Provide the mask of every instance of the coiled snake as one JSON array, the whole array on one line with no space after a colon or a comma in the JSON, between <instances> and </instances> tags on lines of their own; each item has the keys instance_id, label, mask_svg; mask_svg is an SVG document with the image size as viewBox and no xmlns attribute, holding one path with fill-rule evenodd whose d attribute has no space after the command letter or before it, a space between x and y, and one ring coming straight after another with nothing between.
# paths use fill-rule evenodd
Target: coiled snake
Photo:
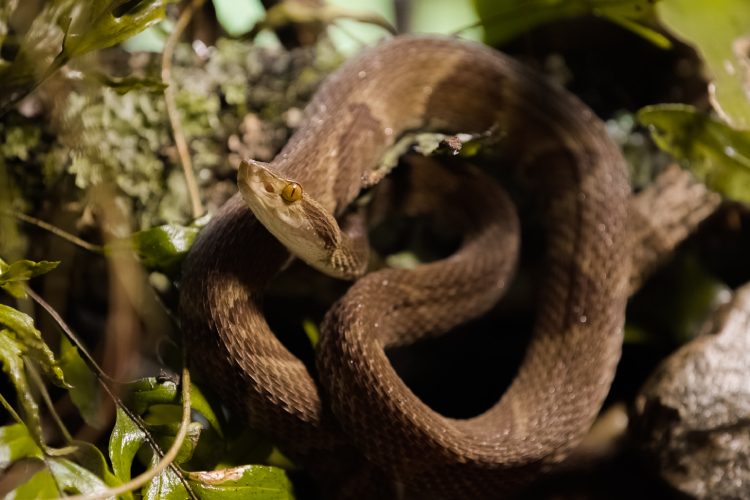
<instances>
[{"instance_id":1,"label":"coiled snake","mask_svg":"<svg viewBox=\"0 0 750 500\"><path fill-rule=\"evenodd\" d=\"M280 177L259 177L265 169L250 161L242 165L239 182L245 193L255 181L286 208L295 203L294 181L302 187L315 223L307 230L322 256L337 266L358 267L332 255L340 243L355 241L336 232L324 212L340 217L363 187L378 182L372 168L403 131L428 129L449 133L482 133L491 129L503 136L504 161L532 186L546 222L546 270L533 335L519 373L500 401L486 413L466 421L440 417L417 399L394 373L382 348L440 332L487 310L498 299L511 257L492 258L499 223L491 222L506 209L502 201L473 203L465 192L463 210L488 230L470 226L458 254L415 271L386 270L361 278L326 316L318 357L322 391L304 366L277 341L264 319L261 302L267 284L290 257L288 251L260 224L239 193L227 202L198 238L185 264L180 303L182 325L192 357L228 405L247 417L249 425L266 433L325 482L327 496L365 498L358 485L368 478L381 489L369 495L393 495L387 476L413 490L451 498L495 498L512 491L561 460L589 429L608 391L619 358L629 271L629 238L625 224L629 184L620 151L607 137L603 123L579 100L513 60L486 47L449 38L401 36L366 50L326 80L307 109L307 118L270 166ZM481 178L472 178L473 189L481 190Z\"/></svg>"}]
</instances>

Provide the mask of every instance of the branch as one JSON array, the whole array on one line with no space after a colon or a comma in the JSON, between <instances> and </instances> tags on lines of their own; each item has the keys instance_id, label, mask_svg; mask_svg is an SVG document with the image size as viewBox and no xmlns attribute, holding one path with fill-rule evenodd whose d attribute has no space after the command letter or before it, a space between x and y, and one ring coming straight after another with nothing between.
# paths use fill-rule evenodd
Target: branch
<instances>
[{"instance_id":1,"label":"branch","mask_svg":"<svg viewBox=\"0 0 750 500\"><path fill-rule=\"evenodd\" d=\"M194 0L184 9L165 44L162 57L162 82L168 86L164 91L164 95L178 153L182 164L192 203L193 217L197 219L203 214L203 210L186 140L181 125L179 113L177 109L174 90L170 83L171 77L171 62L174 49L180 36L190 21L195 10L201 7L205 0Z\"/></svg>"},{"instance_id":2,"label":"branch","mask_svg":"<svg viewBox=\"0 0 750 500\"><path fill-rule=\"evenodd\" d=\"M105 254L104 248L98 245L94 245L83 240L52 225L39 219L26 215L22 213L4 209L0 209L0 215L11 217L14 217L24 222L37 226L73 243L93 253L101 255Z\"/></svg>"}]
</instances>

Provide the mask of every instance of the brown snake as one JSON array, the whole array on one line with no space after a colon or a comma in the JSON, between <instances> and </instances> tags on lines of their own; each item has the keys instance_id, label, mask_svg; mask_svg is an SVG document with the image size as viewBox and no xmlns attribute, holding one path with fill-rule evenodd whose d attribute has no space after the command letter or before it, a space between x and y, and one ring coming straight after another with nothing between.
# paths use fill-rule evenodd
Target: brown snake
<instances>
[{"instance_id":1,"label":"brown snake","mask_svg":"<svg viewBox=\"0 0 750 500\"><path fill-rule=\"evenodd\" d=\"M381 471L410 489L450 498L496 498L513 491L564 458L589 429L609 389L620 354L629 271L629 239L625 222L629 188L623 158L599 119L576 98L510 58L488 48L447 38L401 36L362 52L327 80L308 107L306 120L271 165L277 171L301 184L307 194L338 218L363 187L378 182L372 168L405 130L436 130L448 133L482 133L491 129L503 135L503 161L532 187L546 221L546 270L533 334L519 373L500 401L483 415L466 420L449 419L436 414L414 396L394 372L383 352L384 347L443 331L488 309L497 298L501 271L491 275L479 263L491 249L469 234L458 254L416 273L387 269L358 280L326 317L317 357L324 396L304 365L284 348L270 330L261 311L265 287L289 258L287 250L259 223L239 194L228 201L196 241L185 264L180 306L182 324L192 357L228 405L246 416L250 425L272 436L288 452L328 482L327 496L364 498L355 486L367 473L376 479ZM368 473L350 441L377 467ZM335 459L341 464L335 473L327 465Z\"/></svg>"}]
</instances>

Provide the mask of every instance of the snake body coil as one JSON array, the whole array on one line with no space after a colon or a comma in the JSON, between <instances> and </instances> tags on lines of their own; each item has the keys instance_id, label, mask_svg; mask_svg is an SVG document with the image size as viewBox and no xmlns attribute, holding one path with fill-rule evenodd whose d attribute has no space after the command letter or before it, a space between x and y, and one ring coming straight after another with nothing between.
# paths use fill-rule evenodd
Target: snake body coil
<instances>
[{"instance_id":1,"label":"snake body coil","mask_svg":"<svg viewBox=\"0 0 750 500\"><path fill-rule=\"evenodd\" d=\"M246 416L250 425L268 434L313 471L336 458L343 462L339 471L323 474L331 481L344 481L326 491L333 496L352 495L363 460L350 442L381 470L413 490L460 498L495 498L523 484L561 460L585 435L607 394L619 358L629 271L629 240L625 222L629 188L623 160L599 119L573 96L500 53L478 45L445 38L404 36L382 43L360 54L327 80L308 107L306 120L272 164L273 168L296 181L327 210L339 217L363 187L378 182L373 167L404 130L431 130L449 133L482 133L491 129L504 136L504 161L532 186L546 220L546 271L533 335L518 375L499 403L482 415L468 420L445 419L421 403L396 376L383 353L383 347L447 329L490 307L482 290L501 287L496 275L489 276L471 262L482 260L486 245L465 241L461 255L434 264L417 275L368 276L357 282L327 315L317 363L327 395L321 400L318 387L302 363L279 343L263 318L262 297L267 284L289 257L285 249L256 219L239 194L228 201L196 241L185 265L180 307L181 320L191 354L229 406ZM460 306L449 307L457 297L465 300Z\"/></svg>"}]
</instances>

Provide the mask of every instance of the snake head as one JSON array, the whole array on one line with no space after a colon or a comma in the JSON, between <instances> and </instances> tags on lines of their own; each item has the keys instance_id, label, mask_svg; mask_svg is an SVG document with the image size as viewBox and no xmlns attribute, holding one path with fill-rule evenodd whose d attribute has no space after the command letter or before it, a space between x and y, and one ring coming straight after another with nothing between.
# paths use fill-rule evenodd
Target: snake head
<instances>
[{"instance_id":1,"label":"snake head","mask_svg":"<svg viewBox=\"0 0 750 500\"><path fill-rule=\"evenodd\" d=\"M240 165L238 176L238 186L245 202L252 210L258 219L268 228L269 224L273 227L282 223L297 228L304 224L303 200L306 196L301 186L297 183L284 177L265 163L247 159Z\"/></svg>"}]
</instances>

